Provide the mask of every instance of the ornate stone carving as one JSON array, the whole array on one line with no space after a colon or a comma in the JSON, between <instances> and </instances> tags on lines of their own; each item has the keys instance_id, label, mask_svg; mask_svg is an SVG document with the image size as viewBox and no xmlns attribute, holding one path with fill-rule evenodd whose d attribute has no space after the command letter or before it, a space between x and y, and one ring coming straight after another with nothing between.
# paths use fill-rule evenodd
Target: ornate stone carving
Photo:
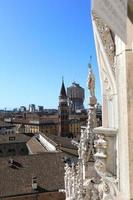
<instances>
[{"instance_id":1,"label":"ornate stone carving","mask_svg":"<svg viewBox=\"0 0 133 200\"><path fill-rule=\"evenodd\" d=\"M113 91L112 85L106 72L104 71L102 72L103 76L103 84L104 92L108 97L108 98L114 94L114 89Z\"/></svg>"},{"instance_id":2,"label":"ornate stone carving","mask_svg":"<svg viewBox=\"0 0 133 200\"><path fill-rule=\"evenodd\" d=\"M96 116L95 103L96 105L95 91L92 90L90 93L91 95L89 103L88 117L88 121L87 126L82 128L81 131L81 135L80 142L78 143L73 140L72 143L78 147L78 153L79 157L78 162L76 166L72 163L70 164L66 163L65 170L65 176L64 178L65 184L66 200L117 200L116 198L118 197L119 193L117 187L117 181L111 174L107 172L105 163L107 155L106 154L107 142L104 137L104 135L95 135L94 131L93 131L96 126ZM88 171L89 161L93 161L94 165L94 169L95 169L97 173L97 177L88 178L86 175L87 169Z\"/></svg>"},{"instance_id":3,"label":"ornate stone carving","mask_svg":"<svg viewBox=\"0 0 133 200\"><path fill-rule=\"evenodd\" d=\"M88 88L90 91L90 95L91 97L95 97L95 77L92 70L90 63L88 66L89 68L88 82Z\"/></svg>"},{"instance_id":4,"label":"ornate stone carving","mask_svg":"<svg viewBox=\"0 0 133 200\"><path fill-rule=\"evenodd\" d=\"M84 200L100 200L99 197L99 195L97 187L95 183L95 181L93 178L91 179L86 180L84 184L85 190L85 196Z\"/></svg>"},{"instance_id":5,"label":"ornate stone carving","mask_svg":"<svg viewBox=\"0 0 133 200\"><path fill-rule=\"evenodd\" d=\"M99 139L95 140L94 145L95 143L96 152L95 157L98 158L106 158L107 157L106 152L105 152L107 147L107 143L104 138L104 135L98 135L97 138Z\"/></svg>"},{"instance_id":6,"label":"ornate stone carving","mask_svg":"<svg viewBox=\"0 0 133 200\"><path fill-rule=\"evenodd\" d=\"M116 67L116 65L114 63L115 59L114 61L115 57L115 44L114 37L112 32L106 24L98 17L97 17L95 13L93 13L93 17L95 21L97 28L98 31L103 44L105 50L109 60L110 64L111 67L114 75L115 75Z\"/></svg>"},{"instance_id":7,"label":"ornate stone carving","mask_svg":"<svg viewBox=\"0 0 133 200\"><path fill-rule=\"evenodd\" d=\"M100 199L101 200L116 200L119 195L119 192L117 188L117 181L111 174L106 171L106 167L103 161L99 160L98 159L95 163L95 168L98 174L101 178L101 180L99 184L97 186L98 191Z\"/></svg>"},{"instance_id":8,"label":"ornate stone carving","mask_svg":"<svg viewBox=\"0 0 133 200\"><path fill-rule=\"evenodd\" d=\"M65 174L64 178L65 186L66 200L82 200L83 198L83 170L82 161L80 158L76 166L75 166L73 162L71 166L67 163L65 165ZM62 190L61 192L63 192Z\"/></svg>"},{"instance_id":9,"label":"ornate stone carving","mask_svg":"<svg viewBox=\"0 0 133 200\"><path fill-rule=\"evenodd\" d=\"M95 79L91 66L91 64L89 64L89 71L88 85L90 85L90 87L87 88L90 90L90 95L91 95L89 99L89 103L88 118L88 123L86 129L86 137L85 139L88 144L88 148L86 152L87 152L88 156L88 160L86 161L94 161L95 148L94 146L95 134L93 130L96 126L96 111L95 106L97 102L95 95ZM94 83L91 85L90 82L89 84L90 80ZM93 78L93 82L92 80Z\"/></svg>"},{"instance_id":10,"label":"ornate stone carving","mask_svg":"<svg viewBox=\"0 0 133 200\"><path fill-rule=\"evenodd\" d=\"M66 193L66 200L124 200L119 192L117 188L117 181L111 174L106 171L106 167L104 161L97 159L94 165L96 171L99 176L97 179L92 177L91 179L87 179L83 180L83 170L82 159L79 159L79 161L77 165L75 167L73 163L72 166L69 166L66 162L65 169L65 175L64 179L65 183L65 190L62 190L60 191Z\"/></svg>"}]
</instances>

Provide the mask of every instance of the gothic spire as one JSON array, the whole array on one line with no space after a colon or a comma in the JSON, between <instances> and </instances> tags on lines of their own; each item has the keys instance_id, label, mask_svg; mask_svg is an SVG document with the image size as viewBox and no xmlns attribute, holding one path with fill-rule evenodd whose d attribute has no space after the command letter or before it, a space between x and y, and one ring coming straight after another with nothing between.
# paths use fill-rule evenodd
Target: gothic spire
<instances>
[{"instance_id":1,"label":"gothic spire","mask_svg":"<svg viewBox=\"0 0 133 200\"><path fill-rule=\"evenodd\" d=\"M60 92L60 97L65 97L66 98L67 97L66 92L65 85L64 84L64 80L62 76L62 84Z\"/></svg>"}]
</instances>

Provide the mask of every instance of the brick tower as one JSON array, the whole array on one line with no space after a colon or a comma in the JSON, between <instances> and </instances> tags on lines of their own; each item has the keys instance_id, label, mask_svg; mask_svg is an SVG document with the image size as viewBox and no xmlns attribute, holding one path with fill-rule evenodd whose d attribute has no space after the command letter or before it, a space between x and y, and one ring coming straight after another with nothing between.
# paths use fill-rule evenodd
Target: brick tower
<instances>
[{"instance_id":1,"label":"brick tower","mask_svg":"<svg viewBox=\"0 0 133 200\"><path fill-rule=\"evenodd\" d=\"M62 80L62 84L59 98L58 114L59 118L59 136L66 137L70 137L69 128L69 109L67 99L66 91L64 83L64 80Z\"/></svg>"}]
</instances>

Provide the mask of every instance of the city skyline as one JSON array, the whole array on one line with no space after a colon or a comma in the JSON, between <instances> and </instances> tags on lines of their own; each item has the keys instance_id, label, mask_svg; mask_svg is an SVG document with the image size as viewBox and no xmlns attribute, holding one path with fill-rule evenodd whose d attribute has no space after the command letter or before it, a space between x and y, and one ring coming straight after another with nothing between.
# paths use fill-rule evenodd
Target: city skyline
<instances>
[{"instance_id":1,"label":"city skyline","mask_svg":"<svg viewBox=\"0 0 133 200\"><path fill-rule=\"evenodd\" d=\"M39 105L41 104L36 104L33 102L30 103L26 105L22 104L23 105L18 105L18 108L17 106L11 107L2 107L4 108L0 107L0 110L7 110L8 111L13 110L17 110L18 111L21 107L25 107L27 111L29 110L29 106L31 105L35 105L36 111L37 111L39 106L43 106L44 110L47 109L45 110L50 109L58 109L58 104L57 106L57 107L45 107L45 105L43 104ZM70 84L68 88L68 86L66 87L65 85L66 92L67 90L70 86L71 88L73 84L76 84L80 86L81 88L81 85L77 82L73 81L75 82L71 83L71 86ZM88 107L88 104L83 106L85 106L84 110L85 109L89 108ZM84 103L85 105L85 103L87 99L85 97L83 105ZM96 102L99 104L100 103L101 105L101 102L100 101ZM59 94L58 96L58 102L59 104ZM84 93L85 91L86 93L85 88L82 88L84 89ZM63 77L63 81L64 83L64 79Z\"/></svg>"},{"instance_id":2,"label":"city skyline","mask_svg":"<svg viewBox=\"0 0 133 200\"><path fill-rule=\"evenodd\" d=\"M87 79L88 73L88 65L90 54L92 57L92 62L94 73L96 77L96 95L98 100L101 104L100 89L100 84L96 58L91 21L90 10L90 2L86 0L84 2L75 0L71 1L65 1L55 0L51 1L47 0L45 2L41 0L39 1L27 1L19 2L15 0L12 2L8 1L0 1L0 22L1 26L0 39L1 44L0 49L0 71L1 75L0 82L1 97L0 104L0 109L5 108L11 108L18 107L22 105L28 106L29 104L33 103L37 105L42 105L46 108L57 108L62 76L64 76L65 86L67 87L71 85L73 81L78 83L86 90L85 101L85 107L87 107L88 101Z\"/></svg>"}]
</instances>

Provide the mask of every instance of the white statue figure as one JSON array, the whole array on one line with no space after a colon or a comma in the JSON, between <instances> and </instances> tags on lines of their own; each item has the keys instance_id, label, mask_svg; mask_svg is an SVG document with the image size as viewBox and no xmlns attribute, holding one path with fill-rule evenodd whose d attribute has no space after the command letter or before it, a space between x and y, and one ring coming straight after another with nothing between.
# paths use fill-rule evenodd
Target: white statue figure
<instances>
[{"instance_id":1,"label":"white statue figure","mask_svg":"<svg viewBox=\"0 0 133 200\"><path fill-rule=\"evenodd\" d=\"M89 67L88 83L88 88L90 91L90 95L91 97L95 97L95 77L92 70L90 63L88 67Z\"/></svg>"},{"instance_id":2,"label":"white statue figure","mask_svg":"<svg viewBox=\"0 0 133 200\"><path fill-rule=\"evenodd\" d=\"M79 159L81 159L86 162L87 156L87 151L88 143L86 139L81 137L78 150Z\"/></svg>"},{"instance_id":3,"label":"white statue figure","mask_svg":"<svg viewBox=\"0 0 133 200\"><path fill-rule=\"evenodd\" d=\"M101 182L98 186L98 188L100 200L117 200L119 197L119 192L117 188L117 180L111 175L113 174L111 174L106 171L106 167L103 161L99 160L98 159L95 163L95 168L97 172L101 178Z\"/></svg>"},{"instance_id":4,"label":"white statue figure","mask_svg":"<svg viewBox=\"0 0 133 200\"><path fill-rule=\"evenodd\" d=\"M96 185L94 181L92 180L96 179L92 177L92 179L88 179L84 182L85 192L86 190L85 195L85 196L84 200L100 200L99 197L98 191L97 188L97 183Z\"/></svg>"},{"instance_id":5,"label":"white statue figure","mask_svg":"<svg viewBox=\"0 0 133 200\"><path fill-rule=\"evenodd\" d=\"M86 160L87 148L88 147L87 144L87 135L86 130L81 129L81 135L80 142L78 146L78 151L79 159Z\"/></svg>"}]
</instances>

